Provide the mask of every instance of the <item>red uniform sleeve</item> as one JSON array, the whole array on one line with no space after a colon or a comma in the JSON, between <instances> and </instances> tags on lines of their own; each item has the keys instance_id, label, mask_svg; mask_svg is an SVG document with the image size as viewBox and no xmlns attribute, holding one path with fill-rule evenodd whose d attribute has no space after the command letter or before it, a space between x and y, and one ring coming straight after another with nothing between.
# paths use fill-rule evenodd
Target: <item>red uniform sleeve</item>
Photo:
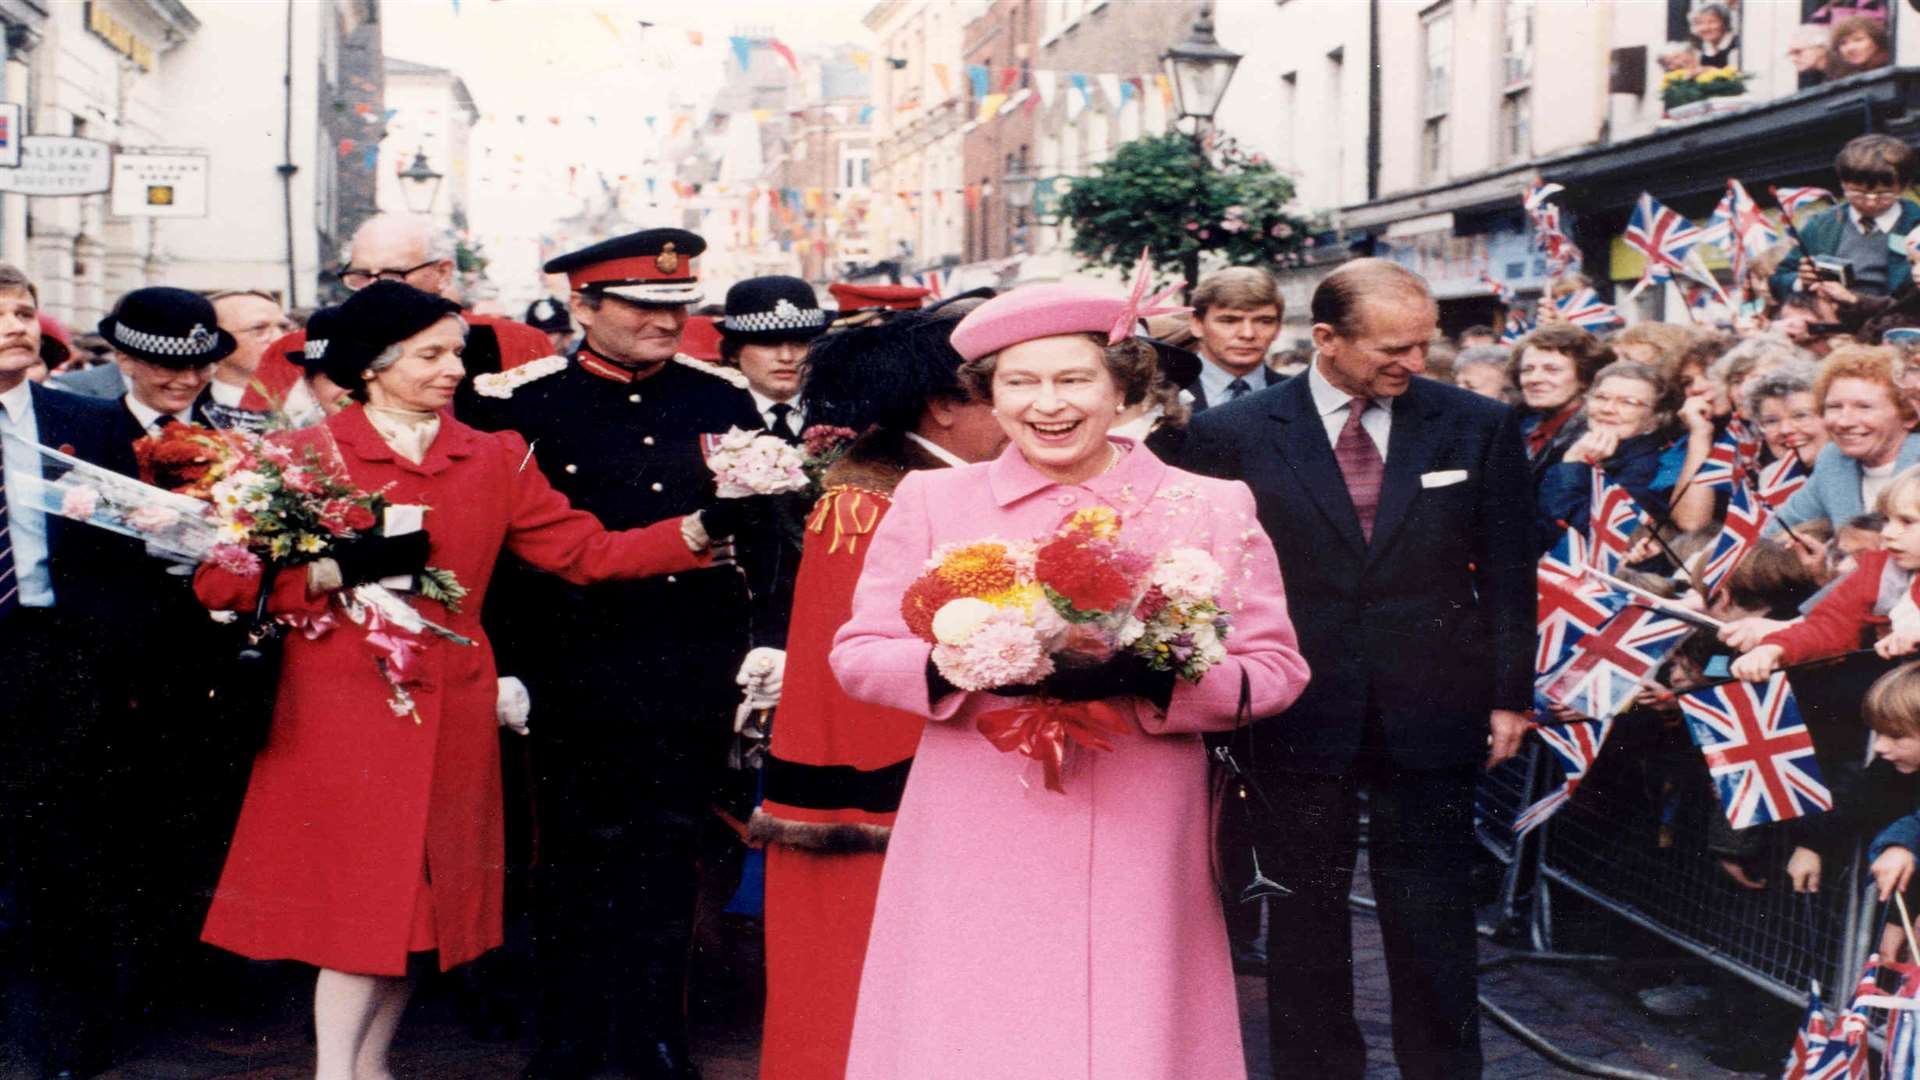
<instances>
[{"instance_id":1,"label":"red uniform sleeve","mask_svg":"<svg viewBox=\"0 0 1920 1080\"><path fill-rule=\"evenodd\" d=\"M1861 553L1858 568L1845 578L1801 620L1764 638L1762 644L1777 645L1783 649L1780 665L1790 665L1821 657L1842 654L1862 646L1863 633L1877 621L1873 609L1878 597L1879 585L1887 556L1883 551Z\"/></svg>"},{"instance_id":2,"label":"red uniform sleeve","mask_svg":"<svg viewBox=\"0 0 1920 1080\"><path fill-rule=\"evenodd\" d=\"M494 331L500 348L501 370L506 371L534 360L554 355L553 343L546 333L524 323L504 318L490 318L487 323Z\"/></svg>"},{"instance_id":3,"label":"red uniform sleeve","mask_svg":"<svg viewBox=\"0 0 1920 1080\"><path fill-rule=\"evenodd\" d=\"M492 436L506 444L508 468L523 462L508 480L513 490L512 517L506 541L507 549L531 565L575 584L645 577L701 568L710 564L710 554L690 552L681 536L679 516L626 531L608 531L593 514L573 508L563 494L553 489L530 454L523 438L516 433L502 432Z\"/></svg>"},{"instance_id":4,"label":"red uniform sleeve","mask_svg":"<svg viewBox=\"0 0 1920 1080\"><path fill-rule=\"evenodd\" d=\"M194 590L201 603L210 610L252 613L257 601L260 579L259 574L240 575L209 563L202 563L194 577ZM327 607L327 596L309 596L307 590L307 568L304 564L283 568L276 576L268 599L268 612L272 614L323 614Z\"/></svg>"}]
</instances>

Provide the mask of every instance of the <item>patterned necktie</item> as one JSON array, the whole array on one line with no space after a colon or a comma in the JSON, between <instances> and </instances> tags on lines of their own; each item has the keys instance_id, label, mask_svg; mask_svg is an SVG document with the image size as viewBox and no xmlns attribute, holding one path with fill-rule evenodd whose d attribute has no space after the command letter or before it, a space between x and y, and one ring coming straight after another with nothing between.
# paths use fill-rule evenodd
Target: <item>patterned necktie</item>
<instances>
[{"instance_id":1,"label":"patterned necktie","mask_svg":"<svg viewBox=\"0 0 1920 1080\"><path fill-rule=\"evenodd\" d=\"M1252 388L1244 378L1236 378L1228 385L1228 400L1235 400L1250 392Z\"/></svg>"},{"instance_id":2,"label":"patterned necktie","mask_svg":"<svg viewBox=\"0 0 1920 1080\"><path fill-rule=\"evenodd\" d=\"M4 481L0 479L0 622L4 620L18 604L18 585L10 531L10 522Z\"/></svg>"},{"instance_id":3,"label":"patterned necktie","mask_svg":"<svg viewBox=\"0 0 1920 1080\"><path fill-rule=\"evenodd\" d=\"M767 430L790 442L797 441L798 436L791 426L790 418L793 408L788 403L774 403L770 408L773 418Z\"/></svg>"},{"instance_id":4,"label":"patterned necktie","mask_svg":"<svg viewBox=\"0 0 1920 1080\"><path fill-rule=\"evenodd\" d=\"M1376 445L1361 423L1363 415L1372 404L1369 399L1355 397L1348 405L1349 414L1334 446L1335 457L1346 482L1351 501L1358 516L1364 537L1370 543L1374 520L1378 505L1384 470L1384 461Z\"/></svg>"}]
</instances>

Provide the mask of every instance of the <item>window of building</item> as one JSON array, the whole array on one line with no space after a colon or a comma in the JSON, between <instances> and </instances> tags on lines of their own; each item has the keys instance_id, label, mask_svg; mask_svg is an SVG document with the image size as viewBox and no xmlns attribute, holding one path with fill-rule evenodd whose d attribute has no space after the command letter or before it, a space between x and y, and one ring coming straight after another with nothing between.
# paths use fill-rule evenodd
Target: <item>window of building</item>
<instances>
[{"instance_id":1,"label":"window of building","mask_svg":"<svg viewBox=\"0 0 1920 1080\"><path fill-rule=\"evenodd\" d=\"M1328 122L1325 129L1328 144L1325 158L1333 164L1332 172L1335 192L1344 192L1346 183L1345 154L1345 127L1344 115L1346 104L1344 73L1344 51L1339 47L1328 53L1326 100L1328 104L1326 111Z\"/></svg>"},{"instance_id":2,"label":"window of building","mask_svg":"<svg viewBox=\"0 0 1920 1080\"><path fill-rule=\"evenodd\" d=\"M1422 139L1421 176L1426 181L1445 179L1448 148L1448 119L1444 116L1427 119L1423 128Z\"/></svg>"},{"instance_id":3,"label":"window of building","mask_svg":"<svg viewBox=\"0 0 1920 1080\"><path fill-rule=\"evenodd\" d=\"M847 189L864 189L870 186L871 154L870 150L863 148L841 148L838 175L838 186Z\"/></svg>"},{"instance_id":4,"label":"window of building","mask_svg":"<svg viewBox=\"0 0 1920 1080\"><path fill-rule=\"evenodd\" d=\"M1450 7L1442 6L1429 11L1422 19L1424 66L1422 89L1422 109L1425 119L1422 132L1421 173L1423 181L1431 182L1445 177L1448 157L1448 110L1450 105L1453 36L1452 15Z\"/></svg>"},{"instance_id":5,"label":"window of building","mask_svg":"<svg viewBox=\"0 0 1920 1080\"><path fill-rule=\"evenodd\" d=\"M1295 133L1298 86L1297 72L1286 72L1280 78L1279 116L1277 136L1277 164L1284 166L1292 165L1296 159L1293 150Z\"/></svg>"},{"instance_id":6,"label":"window of building","mask_svg":"<svg viewBox=\"0 0 1920 1080\"><path fill-rule=\"evenodd\" d=\"M1532 72L1536 5L1535 0L1507 0L1504 11L1503 86L1510 87L1530 82Z\"/></svg>"},{"instance_id":7,"label":"window of building","mask_svg":"<svg viewBox=\"0 0 1920 1080\"><path fill-rule=\"evenodd\" d=\"M1505 93L1500 109L1500 157L1503 162L1516 162L1531 157L1531 111L1530 92L1524 89Z\"/></svg>"}]
</instances>

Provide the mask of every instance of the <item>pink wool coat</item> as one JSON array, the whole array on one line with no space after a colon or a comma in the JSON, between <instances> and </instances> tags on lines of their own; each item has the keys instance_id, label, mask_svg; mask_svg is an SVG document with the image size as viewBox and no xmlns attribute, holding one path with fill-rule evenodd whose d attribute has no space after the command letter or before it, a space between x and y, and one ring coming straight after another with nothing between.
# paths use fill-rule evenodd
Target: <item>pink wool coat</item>
<instances>
[{"instance_id":1,"label":"pink wool coat","mask_svg":"<svg viewBox=\"0 0 1920 1080\"><path fill-rule=\"evenodd\" d=\"M1309 678L1286 609L1277 559L1244 485L1171 470L1142 446L1132 449L1114 471L1077 486L1055 485L1010 448L992 463L909 474L896 491L894 507L876 532L849 621L836 636L830 664L854 698L930 716L888 849L856 1012L848 1080L1134 1080L1175 1076L1197 1080L1245 1077L1228 943L1212 876L1207 762L1199 733L1233 727L1243 671L1249 677L1254 717L1274 715L1297 698ZM1026 757L998 752L973 726L978 715L1019 701L983 693L951 695L930 711L925 670L931 647L907 631L900 598L939 545L985 539L1022 540L1048 535L1068 512L1102 503L1123 513L1122 539L1144 552L1191 545L1209 550L1228 574L1224 603L1234 616L1228 659L1196 683L1180 682L1165 713L1140 699L1115 699L1137 729L1108 752L1071 749L1062 794L1048 791Z\"/></svg>"}]
</instances>

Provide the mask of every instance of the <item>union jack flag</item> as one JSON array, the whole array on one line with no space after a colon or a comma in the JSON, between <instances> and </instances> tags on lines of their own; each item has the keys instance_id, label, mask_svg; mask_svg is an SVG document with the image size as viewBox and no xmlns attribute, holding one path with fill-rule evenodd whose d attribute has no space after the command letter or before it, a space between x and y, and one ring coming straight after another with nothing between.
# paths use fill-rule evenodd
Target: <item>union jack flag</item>
<instances>
[{"instance_id":1,"label":"union jack flag","mask_svg":"<svg viewBox=\"0 0 1920 1080\"><path fill-rule=\"evenodd\" d=\"M1782 210L1791 218L1797 216L1802 209L1816 202L1823 201L1835 201L1835 196L1828 190L1816 187L1774 187L1770 190Z\"/></svg>"},{"instance_id":2,"label":"union jack flag","mask_svg":"<svg viewBox=\"0 0 1920 1080\"><path fill-rule=\"evenodd\" d=\"M1523 196L1523 206L1530 216L1539 213L1546 204L1546 199L1565 190L1563 185L1556 183L1548 183L1536 176Z\"/></svg>"},{"instance_id":3,"label":"union jack flag","mask_svg":"<svg viewBox=\"0 0 1920 1080\"><path fill-rule=\"evenodd\" d=\"M1696 247L1704 237L1704 231L1683 216L1661 204L1648 193L1643 192L1636 205L1623 238L1626 243L1642 253L1647 261L1641 282L1634 287L1636 293L1648 284L1671 279L1676 272L1703 282L1713 282L1711 275L1700 262Z\"/></svg>"},{"instance_id":4,"label":"union jack flag","mask_svg":"<svg viewBox=\"0 0 1920 1080\"><path fill-rule=\"evenodd\" d=\"M943 294L943 289L946 282L946 273L942 271L930 270L912 275L913 281L918 285L928 289L931 297L938 300Z\"/></svg>"},{"instance_id":5,"label":"union jack flag","mask_svg":"<svg viewBox=\"0 0 1920 1080\"><path fill-rule=\"evenodd\" d=\"M1626 488L1609 480L1601 468L1593 467L1592 472L1592 489L1589 520L1590 541L1589 550L1590 565L1610 574L1619 566L1631 544L1631 537L1640 524L1639 508Z\"/></svg>"},{"instance_id":6,"label":"union jack flag","mask_svg":"<svg viewBox=\"0 0 1920 1080\"><path fill-rule=\"evenodd\" d=\"M1730 428L1717 434L1706 458L1696 472L1691 482L1711 487L1717 490L1729 490L1738 474L1742 460L1737 437Z\"/></svg>"},{"instance_id":7,"label":"union jack flag","mask_svg":"<svg viewBox=\"0 0 1920 1080\"><path fill-rule=\"evenodd\" d=\"M1516 301L1515 291L1510 286L1483 271L1480 275L1481 280L1486 284L1496 299L1503 305L1512 306Z\"/></svg>"},{"instance_id":8,"label":"union jack flag","mask_svg":"<svg viewBox=\"0 0 1920 1080\"><path fill-rule=\"evenodd\" d=\"M1596 719L1609 719L1626 708L1643 684L1693 629L1692 624L1643 605L1631 605L1609 618L1597 631L1580 638L1567 662L1555 673L1542 692L1548 701L1563 705L1581 715Z\"/></svg>"},{"instance_id":9,"label":"union jack flag","mask_svg":"<svg viewBox=\"0 0 1920 1080\"><path fill-rule=\"evenodd\" d=\"M1536 675L1545 675L1555 670L1568 656L1572 647L1580 638L1592 632L1630 601L1623 593L1586 576L1590 565L1584 536L1569 527L1555 547L1540 558L1537 569L1537 634Z\"/></svg>"},{"instance_id":10,"label":"union jack flag","mask_svg":"<svg viewBox=\"0 0 1920 1080\"><path fill-rule=\"evenodd\" d=\"M1800 461L1796 454L1788 453L1760 471L1758 487L1758 496L1770 510L1776 510L1804 486L1811 473Z\"/></svg>"},{"instance_id":11,"label":"union jack flag","mask_svg":"<svg viewBox=\"0 0 1920 1080\"><path fill-rule=\"evenodd\" d=\"M1786 1060L1782 1080L1806 1080L1808 1067L1814 1060L1814 1046L1825 1047L1830 1033L1829 1023L1823 1011L1817 982L1810 987L1807 1009Z\"/></svg>"},{"instance_id":12,"label":"union jack flag","mask_svg":"<svg viewBox=\"0 0 1920 1080\"><path fill-rule=\"evenodd\" d=\"M1550 268L1556 274L1581 265L1582 257L1578 248L1564 232L1561 226L1560 207L1546 203L1547 198L1564 190L1561 184L1547 183L1536 177L1523 195L1523 207L1535 233L1535 247L1547 254Z\"/></svg>"},{"instance_id":13,"label":"union jack flag","mask_svg":"<svg viewBox=\"0 0 1920 1080\"><path fill-rule=\"evenodd\" d=\"M1517 309L1508 311L1504 321L1502 333L1499 340L1503 344L1515 344L1527 336L1535 327L1534 321Z\"/></svg>"},{"instance_id":14,"label":"union jack flag","mask_svg":"<svg viewBox=\"0 0 1920 1080\"><path fill-rule=\"evenodd\" d=\"M1736 415L1730 418L1726 430L1734 438L1741 468L1747 468L1749 463L1758 462L1762 444L1762 440L1757 428Z\"/></svg>"},{"instance_id":15,"label":"union jack flag","mask_svg":"<svg viewBox=\"0 0 1920 1080\"><path fill-rule=\"evenodd\" d=\"M1757 203L1737 179L1728 179L1727 193L1719 203L1702 235L1703 240L1728 253L1735 282L1743 282L1747 265L1779 240L1779 235L1772 222L1766 219Z\"/></svg>"},{"instance_id":16,"label":"union jack flag","mask_svg":"<svg viewBox=\"0 0 1920 1080\"><path fill-rule=\"evenodd\" d=\"M1559 787L1524 810L1515 820L1513 827L1516 836L1523 836L1548 819L1570 799L1602 749L1613 723L1612 718L1553 725L1530 725L1559 762L1563 771L1563 779Z\"/></svg>"},{"instance_id":17,"label":"union jack flag","mask_svg":"<svg viewBox=\"0 0 1920 1080\"><path fill-rule=\"evenodd\" d=\"M1700 576L1708 595L1714 593L1757 543L1764 527L1771 514L1764 502L1751 494L1746 482L1737 482L1733 485L1722 529L1710 550Z\"/></svg>"},{"instance_id":18,"label":"union jack flag","mask_svg":"<svg viewBox=\"0 0 1920 1080\"><path fill-rule=\"evenodd\" d=\"M1624 321L1615 308L1603 301L1592 288L1584 288L1555 301L1555 305L1567 321L1591 332L1603 332L1619 325Z\"/></svg>"},{"instance_id":19,"label":"union jack flag","mask_svg":"<svg viewBox=\"0 0 1920 1080\"><path fill-rule=\"evenodd\" d=\"M1678 695L1694 743L1701 749L1728 821L1735 830L1831 810L1832 796L1821 780L1812 740L1803 722L1784 673L1776 672L1765 684L1729 681Z\"/></svg>"}]
</instances>

